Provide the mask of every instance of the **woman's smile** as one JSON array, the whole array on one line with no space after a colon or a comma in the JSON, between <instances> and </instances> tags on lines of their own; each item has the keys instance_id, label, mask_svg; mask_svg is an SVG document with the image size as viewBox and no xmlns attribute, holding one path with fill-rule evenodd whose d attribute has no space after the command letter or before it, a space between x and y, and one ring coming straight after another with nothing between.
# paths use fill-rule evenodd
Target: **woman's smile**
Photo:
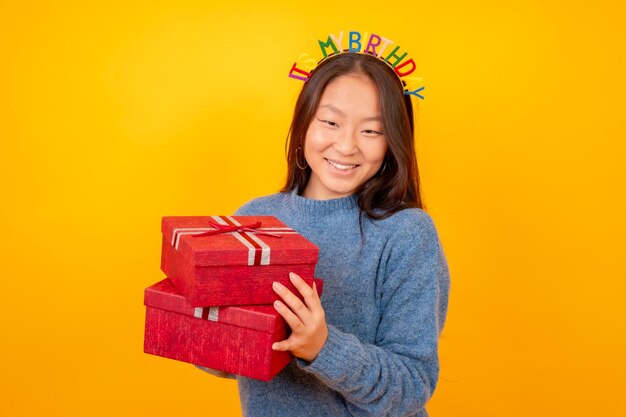
<instances>
[{"instance_id":1,"label":"woman's smile","mask_svg":"<svg viewBox=\"0 0 626 417\"><path fill-rule=\"evenodd\" d=\"M342 173L349 172L358 167L360 165L356 164L340 163L340 162L326 158L324 158L332 168L334 168L342 172Z\"/></svg>"}]
</instances>

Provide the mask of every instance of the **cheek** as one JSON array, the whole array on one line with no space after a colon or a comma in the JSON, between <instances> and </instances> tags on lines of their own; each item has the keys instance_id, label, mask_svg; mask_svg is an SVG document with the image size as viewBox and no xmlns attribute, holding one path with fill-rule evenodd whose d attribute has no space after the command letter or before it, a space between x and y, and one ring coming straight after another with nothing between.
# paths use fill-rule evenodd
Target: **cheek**
<instances>
[{"instance_id":1,"label":"cheek","mask_svg":"<svg viewBox=\"0 0 626 417\"><path fill-rule=\"evenodd\" d=\"M309 165L313 160L313 156L318 152L317 147L318 149L317 141L313 133L310 129L305 137L303 148L304 154L305 159L309 162Z\"/></svg>"},{"instance_id":2,"label":"cheek","mask_svg":"<svg viewBox=\"0 0 626 417\"><path fill-rule=\"evenodd\" d=\"M372 143L367 149L367 157L370 162L375 163L382 163L387 150L387 144L385 140L376 143Z\"/></svg>"},{"instance_id":3,"label":"cheek","mask_svg":"<svg viewBox=\"0 0 626 417\"><path fill-rule=\"evenodd\" d=\"M305 137L305 141L304 148L305 154L309 154L323 151L327 146L326 139L320 130L310 126Z\"/></svg>"}]
</instances>

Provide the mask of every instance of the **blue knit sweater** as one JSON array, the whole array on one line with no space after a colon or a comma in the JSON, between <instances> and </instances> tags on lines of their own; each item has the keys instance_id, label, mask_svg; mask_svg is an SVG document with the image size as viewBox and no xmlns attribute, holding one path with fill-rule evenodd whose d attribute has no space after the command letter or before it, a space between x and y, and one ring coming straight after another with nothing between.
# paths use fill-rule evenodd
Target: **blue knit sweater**
<instances>
[{"instance_id":1,"label":"blue knit sweater","mask_svg":"<svg viewBox=\"0 0 626 417\"><path fill-rule=\"evenodd\" d=\"M269 383L237 376L243 416L255 417L274 416L316 416L427 416L425 405L433 393L438 379L438 339L446 317L449 287L449 273L445 256L431 217L421 209L405 209L384 220L372 220L363 214L362 237L359 225L359 211L355 195L331 200L315 200L302 197L294 193L280 193L250 201L237 211L236 215L273 215L317 245L320 251L315 276L325 280L321 299L328 327L328 340L312 364L296 358Z\"/></svg>"}]
</instances>

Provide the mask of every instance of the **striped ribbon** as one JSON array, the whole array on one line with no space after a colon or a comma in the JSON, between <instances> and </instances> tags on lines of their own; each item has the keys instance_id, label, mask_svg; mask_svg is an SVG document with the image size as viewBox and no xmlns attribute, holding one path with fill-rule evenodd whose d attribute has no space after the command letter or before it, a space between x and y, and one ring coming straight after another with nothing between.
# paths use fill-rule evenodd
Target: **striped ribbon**
<instances>
[{"instance_id":1,"label":"striped ribbon","mask_svg":"<svg viewBox=\"0 0 626 417\"><path fill-rule=\"evenodd\" d=\"M237 231L227 232L233 235L237 239L248 249L248 257L247 264L251 266L266 265L270 265L270 247L256 235L254 231ZM197 235L212 231L219 230L215 228L174 228L172 235L172 245L177 251L180 241L181 235ZM214 221L223 226L245 227L231 216L211 216ZM262 232L268 232L265 234L298 234L293 229L286 227L262 228L258 227L255 231Z\"/></svg>"},{"instance_id":2,"label":"striped ribbon","mask_svg":"<svg viewBox=\"0 0 626 417\"><path fill-rule=\"evenodd\" d=\"M216 306L212 307L198 307L194 309L194 317L206 320L217 322L219 315L219 307Z\"/></svg>"}]
</instances>

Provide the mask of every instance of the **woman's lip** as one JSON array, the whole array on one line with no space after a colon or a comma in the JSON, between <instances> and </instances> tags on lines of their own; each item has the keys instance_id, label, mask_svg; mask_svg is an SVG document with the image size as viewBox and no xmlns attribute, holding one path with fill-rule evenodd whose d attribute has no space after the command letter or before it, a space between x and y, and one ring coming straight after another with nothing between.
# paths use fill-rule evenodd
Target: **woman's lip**
<instances>
[{"instance_id":1,"label":"woman's lip","mask_svg":"<svg viewBox=\"0 0 626 417\"><path fill-rule=\"evenodd\" d=\"M332 162L339 165L348 166L359 166L359 164L346 162L335 160L327 158L323 158L330 162Z\"/></svg>"},{"instance_id":2,"label":"woman's lip","mask_svg":"<svg viewBox=\"0 0 626 417\"><path fill-rule=\"evenodd\" d=\"M331 172L342 177L347 176L353 176L359 166L360 165L352 164L340 164L333 161L325 158Z\"/></svg>"}]
</instances>

